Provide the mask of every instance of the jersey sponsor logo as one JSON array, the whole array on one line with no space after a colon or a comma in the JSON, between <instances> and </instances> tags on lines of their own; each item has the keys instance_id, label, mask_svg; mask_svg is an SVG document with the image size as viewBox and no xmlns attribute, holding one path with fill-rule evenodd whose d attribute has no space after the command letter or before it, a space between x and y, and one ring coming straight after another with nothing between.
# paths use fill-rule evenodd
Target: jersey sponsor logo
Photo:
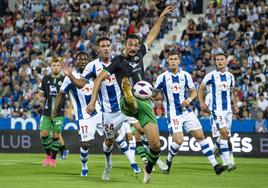
<instances>
[{"instance_id":1,"label":"jersey sponsor logo","mask_svg":"<svg viewBox=\"0 0 268 188\"><path fill-rule=\"evenodd\" d=\"M171 86L171 91L176 94L178 94L180 92L181 88L179 84L180 83L173 83Z\"/></svg>"},{"instance_id":2,"label":"jersey sponsor logo","mask_svg":"<svg viewBox=\"0 0 268 188\"><path fill-rule=\"evenodd\" d=\"M228 82L224 81L222 81L220 85L220 87L222 91L226 91L229 90L230 86L229 88Z\"/></svg>"},{"instance_id":3,"label":"jersey sponsor logo","mask_svg":"<svg viewBox=\"0 0 268 188\"><path fill-rule=\"evenodd\" d=\"M134 59L134 61L139 61L141 59L137 56L135 56Z\"/></svg>"},{"instance_id":4,"label":"jersey sponsor logo","mask_svg":"<svg viewBox=\"0 0 268 188\"><path fill-rule=\"evenodd\" d=\"M62 85L62 81L59 81L58 84L60 87Z\"/></svg>"},{"instance_id":5,"label":"jersey sponsor logo","mask_svg":"<svg viewBox=\"0 0 268 188\"><path fill-rule=\"evenodd\" d=\"M139 65L139 63L133 62L129 62L129 65L134 69L136 69Z\"/></svg>"},{"instance_id":6,"label":"jersey sponsor logo","mask_svg":"<svg viewBox=\"0 0 268 188\"><path fill-rule=\"evenodd\" d=\"M110 76L105 79L105 84L108 86L110 86L114 84L116 80L115 75L114 74Z\"/></svg>"}]
</instances>

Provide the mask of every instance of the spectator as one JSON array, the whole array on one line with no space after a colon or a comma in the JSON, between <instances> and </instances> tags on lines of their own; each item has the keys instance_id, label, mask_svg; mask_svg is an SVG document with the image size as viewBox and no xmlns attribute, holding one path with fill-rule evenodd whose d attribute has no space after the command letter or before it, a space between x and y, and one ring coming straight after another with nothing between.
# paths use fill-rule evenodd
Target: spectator
<instances>
[{"instance_id":1,"label":"spectator","mask_svg":"<svg viewBox=\"0 0 268 188\"><path fill-rule=\"evenodd\" d=\"M8 103L7 102L3 102L1 109L0 119L1 118L5 118L3 119L10 118L11 118L12 114L12 112L11 108L10 108Z\"/></svg>"},{"instance_id":2,"label":"spectator","mask_svg":"<svg viewBox=\"0 0 268 188\"><path fill-rule=\"evenodd\" d=\"M267 129L266 121L263 117L263 113L261 112L260 111L257 115L257 119L255 123L255 132L260 133L266 133L268 132Z\"/></svg>"},{"instance_id":3,"label":"spectator","mask_svg":"<svg viewBox=\"0 0 268 188\"><path fill-rule=\"evenodd\" d=\"M264 94L262 92L261 95L260 93L257 101L258 102L258 106L263 112L268 106L268 100L264 98Z\"/></svg>"}]
</instances>

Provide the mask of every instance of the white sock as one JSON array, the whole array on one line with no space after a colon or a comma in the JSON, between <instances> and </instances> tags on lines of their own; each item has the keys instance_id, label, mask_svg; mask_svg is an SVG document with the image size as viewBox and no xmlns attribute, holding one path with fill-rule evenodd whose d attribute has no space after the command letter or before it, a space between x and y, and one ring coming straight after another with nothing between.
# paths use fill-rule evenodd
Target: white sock
<instances>
[{"instance_id":1,"label":"white sock","mask_svg":"<svg viewBox=\"0 0 268 188\"><path fill-rule=\"evenodd\" d=\"M144 134L145 135L141 135L141 137L142 143L145 149L148 150L149 150L149 145L148 140L146 135Z\"/></svg>"},{"instance_id":2,"label":"white sock","mask_svg":"<svg viewBox=\"0 0 268 188\"><path fill-rule=\"evenodd\" d=\"M212 152L215 153L217 149L218 150L220 147L220 142L219 144L220 140L220 138L219 136L216 140L216 141L213 148Z\"/></svg>"},{"instance_id":3,"label":"white sock","mask_svg":"<svg viewBox=\"0 0 268 188\"><path fill-rule=\"evenodd\" d=\"M174 156L176 156L177 153L181 145L178 144L173 141L170 147L167 158L167 161L171 162Z\"/></svg>"},{"instance_id":4,"label":"white sock","mask_svg":"<svg viewBox=\"0 0 268 188\"><path fill-rule=\"evenodd\" d=\"M123 152L130 162L130 164L136 163L134 157L131 152L127 144L127 143L121 135L118 135L118 136L115 140L117 144L121 150Z\"/></svg>"},{"instance_id":5,"label":"white sock","mask_svg":"<svg viewBox=\"0 0 268 188\"><path fill-rule=\"evenodd\" d=\"M113 147L113 146L112 144L109 148L105 143L104 141L103 144L103 150L105 157L106 161L106 165L111 165L111 155Z\"/></svg>"},{"instance_id":6,"label":"white sock","mask_svg":"<svg viewBox=\"0 0 268 188\"><path fill-rule=\"evenodd\" d=\"M203 155L205 155L209 161L212 166L213 167L217 165L217 162L211 148L210 148L208 143L206 139L205 139L201 141L199 141L199 145L200 144Z\"/></svg>"},{"instance_id":7,"label":"white sock","mask_svg":"<svg viewBox=\"0 0 268 188\"><path fill-rule=\"evenodd\" d=\"M129 140L129 147L131 154L134 158L135 159L136 144L136 141L134 135L132 140Z\"/></svg>"},{"instance_id":8,"label":"white sock","mask_svg":"<svg viewBox=\"0 0 268 188\"><path fill-rule=\"evenodd\" d=\"M230 155L228 143L228 140L221 139L220 142L220 149L224 159L227 165L230 164Z\"/></svg>"},{"instance_id":9,"label":"white sock","mask_svg":"<svg viewBox=\"0 0 268 188\"><path fill-rule=\"evenodd\" d=\"M81 146L80 149L80 157L82 166L82 170L84 170L88 169L87 163L89 155L89 153L88 155L89 150L84 150Z\"/></svg>"}]
</instances>

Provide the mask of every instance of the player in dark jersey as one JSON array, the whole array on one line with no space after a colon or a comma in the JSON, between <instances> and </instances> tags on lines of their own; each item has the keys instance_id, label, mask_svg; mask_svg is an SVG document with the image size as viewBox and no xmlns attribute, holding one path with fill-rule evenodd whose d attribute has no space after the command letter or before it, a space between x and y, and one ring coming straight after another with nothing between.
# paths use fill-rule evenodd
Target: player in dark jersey
<instances>
[{"instance_id":1,"label":"player in dark jersey","mask_svg":"<svg viewBox=\"0 0 268 188\"><path fill-rule=\"evenodd\" d=\"M160 30L161 25L167 14L168 14L174 10L174 6L167 6L164 10L148 34L144 44L140 45L139 38L135 35L128 35L126 39L126 43L124 53L120 55L113 58L110 65L100 73L97 77L94 82L94 86L91 101L89 104L87 110L90 114L94 109L95 104L97 99L97 95L102 81L106 79L110 75L114 73L123 94L121 98L120 105L121 110L125 115L134 117L139 120L140 124L143 128L149 142L150 148L147 154L148 162L144 168L144 177L143 182L146 183L150 182L152 169L159 157L160 152L159 129L158 131L157 121L153 111L153 107L150 100L140 100L134 97L132 93L132 88L131 83L133 85L139 81L144 79L143 58L149 48L157 36Z\"/></svg>"},{"instance_id":2,"label":"player in dark jersey","mask_svg":"<svg viewBox=\"0 0 268 188\"><path fill-rule=\"evenodd\" d=\"M59 91L63 81L64 77L60 73L60 68L61 58L57 57L53 57L51 61L51 65L52 75L44 76L41 83L39 88L40 92L40 99L44 104L40 125L40 136L42 141L42 145L43 145L46 151L46 156L42 164L44 166L56 166L56 155L59 150L60 146L60 138L59 140L62 125L64 120L64 112L66 97L63 98L60 104L57 114L55 118L51 118L54 106L56 96ZM63 144L62 149L65 149L64 146Z\"/></svg>"}]
</instances>

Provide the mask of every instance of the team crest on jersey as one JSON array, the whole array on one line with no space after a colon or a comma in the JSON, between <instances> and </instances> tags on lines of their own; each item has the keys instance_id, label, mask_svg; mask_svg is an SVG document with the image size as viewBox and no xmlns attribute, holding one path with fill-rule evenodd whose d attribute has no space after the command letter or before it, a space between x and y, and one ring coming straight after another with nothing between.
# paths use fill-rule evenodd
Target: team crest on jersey
<instances>
[{"instance_id":1,"label":"team crest on jersey","mask_svg":"<svg viewBox=\"0 0 268 188\"><path fill-rule=\"evenodd\" d=\"M172 93L178 94L180 92L181 88L179 84L180 83L174 83L171 85L171 89Z\"/></svg>"},{"instance_id":2,"label":"team crest on jersey","mask_svg":"<svg viewBox=\"0 0 268 188\"><path fill-rule=\"evenodd\" d=\"M137 56L135 56L134 59L134 61L139 61L141 59Z\"/></svg>"},{"instance_id":3,"label":"team crest on jersey","mask_svg":"<svg viewBox=\"0 0 268 188\"><path fill-rule=\"evenodd\" d=\"M224 81L222 81L220 85L220 87L222 91L226 91L230 89L229 88L228 82Z\"/></svg>"}]
</instances>

